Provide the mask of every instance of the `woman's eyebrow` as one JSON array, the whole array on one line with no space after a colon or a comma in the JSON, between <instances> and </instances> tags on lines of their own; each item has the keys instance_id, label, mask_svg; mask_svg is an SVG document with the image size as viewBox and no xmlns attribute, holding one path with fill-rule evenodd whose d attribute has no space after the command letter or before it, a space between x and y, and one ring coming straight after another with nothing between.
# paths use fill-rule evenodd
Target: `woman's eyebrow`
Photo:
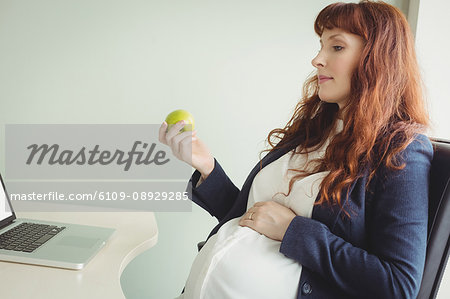
<instances>
[{"instance_id":1,"label":"woman's eyebrow","mask_svg":"<svg viewBox=\"0 0 450 299\"><path fill-rule=\"evenodd\" d=\"M341 34L338 33L338 34L331 35L328 39L329 40L342 38L343 43L344 42L346 41L345 37ZM320 39L320 43L322 44L322 39Z\"/></svg>"}]
</instances>

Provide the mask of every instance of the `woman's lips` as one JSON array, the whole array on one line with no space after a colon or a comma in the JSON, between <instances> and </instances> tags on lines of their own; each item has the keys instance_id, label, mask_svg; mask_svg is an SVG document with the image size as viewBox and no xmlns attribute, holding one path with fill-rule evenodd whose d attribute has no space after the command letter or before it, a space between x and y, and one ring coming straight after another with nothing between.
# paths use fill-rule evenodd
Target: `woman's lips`
<instances>
[{"instance_id":1,"label":"woman's lips","mask_svg":"<svg viewBox=\"0 0 450 299\"><path fill-rule=\"evenodd\" d=\"M329 80L334 79L331 77L323 76L319 76L319 84L321 84Z\"/></svg>"}]
</instances>

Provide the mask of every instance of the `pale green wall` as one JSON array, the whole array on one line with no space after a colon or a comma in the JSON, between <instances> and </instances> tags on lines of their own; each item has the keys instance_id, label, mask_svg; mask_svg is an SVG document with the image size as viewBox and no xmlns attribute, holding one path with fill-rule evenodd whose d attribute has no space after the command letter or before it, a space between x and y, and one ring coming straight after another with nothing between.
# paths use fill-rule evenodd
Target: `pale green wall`
<instances>
[{"instance_id":1,"label":"pale green wall","mask_svg":"<svg viewBox=\"0 0 450 299\"><path fill-rule=\"evenodd\" d=\"M13 123L161 123L167 113L177 108L189 109L195 116L199 137L205 141L237 186L241 186L247 174L257 161L259 151L264 148L264 140L269 130L285 125L300 95L302 82L313 69L310 63L318 48L318 40L313 31L313 21L320 9L333 1L306 1L282 0L272 1L250 0L205 1L199 0L124 0L0 0L0 122L1 144L3 149L4 124ZM132 261L123 273L122 280L124 290L128 298L173 298L181 291L196 253L196 243L204 239L216 221L195 205L191 213L156 213L160 232L158 244ZM407 12L409 0L389 1ZM4 169L3 153L0 157L0 168Z\"/></svg>"}]
</instances>

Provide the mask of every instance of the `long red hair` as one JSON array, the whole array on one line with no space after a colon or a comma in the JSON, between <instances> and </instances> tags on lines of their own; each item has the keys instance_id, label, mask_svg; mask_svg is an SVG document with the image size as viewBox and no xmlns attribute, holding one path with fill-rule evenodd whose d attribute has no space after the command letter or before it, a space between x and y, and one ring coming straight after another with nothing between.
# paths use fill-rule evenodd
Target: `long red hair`
<instances>
[{"instance_id":1,"label":"long red hair","mask_svg":"<svg viewBox=\"0 0 450 299\"><path fill-rule=\"evenodd\" d=\"M343 200L349 194L343 194L355 180L362 176L365 169L370 173L366 188L378 168L382 164L391 169L401 169L405 166L397 159L399 154L414 139L416 134L424 131L429 126L429 118L422 92L422 83L416 58L412 33L405 17L396 7L383 2L362 1L359 3L335 3L324 8L315 19L314 30L320 37L325 29L339 28L362 37L365 43L360 60L352 76L350 97L345 108L345 116L343 130L332 137L323 158L314 162L319 162L312 172L301 170L292 178L289 184L289 194L295 181L309 174L322 171L330 171L320 185L319 201L314 204L338 205L343 209ZM338 104L322 102L318 95L318 81L316 73L304 83L302 99L297 105L293 115L285 127L272 130L267 139L271 147L270 152L282 148L296 148L296 152L311 152L321 147L329 136L336 123L339 110Z\"/></svg>"}]
</instances>

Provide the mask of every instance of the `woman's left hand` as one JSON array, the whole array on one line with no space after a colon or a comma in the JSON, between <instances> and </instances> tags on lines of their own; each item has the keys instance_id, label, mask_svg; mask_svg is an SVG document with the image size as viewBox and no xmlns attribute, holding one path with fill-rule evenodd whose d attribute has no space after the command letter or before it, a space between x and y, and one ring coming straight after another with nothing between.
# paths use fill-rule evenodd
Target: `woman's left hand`
<instances>
[{"instance_id":1,"label":"woman's left hand","mask_svg":"<svg viewBox=\"0 0 450 299\"><path fill-rule=\"evenodd\" d=\"M257 202L242 216L239 222L239 225L248 227L276 241L282 241L285 233L290 223L296 215L292 210L274 201L267 201L265 202Z\"/></svg>"}]
</instances>

